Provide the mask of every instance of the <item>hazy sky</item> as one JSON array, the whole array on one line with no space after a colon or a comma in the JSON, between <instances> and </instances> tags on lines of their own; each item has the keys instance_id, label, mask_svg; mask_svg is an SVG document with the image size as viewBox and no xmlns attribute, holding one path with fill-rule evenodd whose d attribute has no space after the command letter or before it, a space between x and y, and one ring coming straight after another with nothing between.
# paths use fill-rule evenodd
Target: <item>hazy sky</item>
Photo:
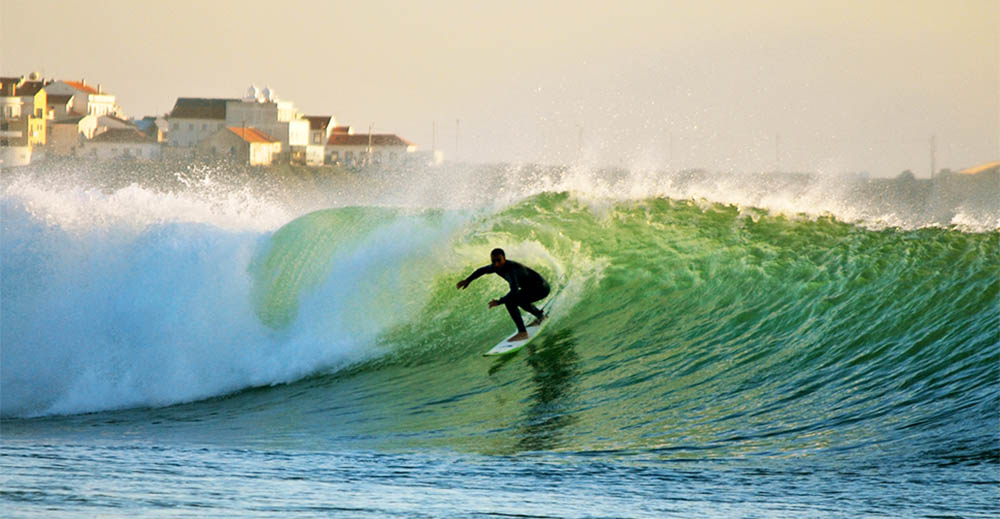
<instances>
[{"instance_id":1,"label":"hazy sky","mask_svg":"<svg viewBox=\"0 0 1000 519\"><path fill-rule=\"evenodd\" d=\"M910 168L919 176L929 175L929 138L936 135L938 167L960 168L1000 157L1000 0L964 1L616 1L327 1L243 1L91 2L0 0L0 74L14 75L36 71L58 79L85 79L116 95L128 116L169 112L177 96L240 97L250 84L267 85L308 115L331 114L360 131L394 132L429 149L436 120L438 149L462 160L752 170L866 171L886 177Z\"/></svg>"}]
</instances>

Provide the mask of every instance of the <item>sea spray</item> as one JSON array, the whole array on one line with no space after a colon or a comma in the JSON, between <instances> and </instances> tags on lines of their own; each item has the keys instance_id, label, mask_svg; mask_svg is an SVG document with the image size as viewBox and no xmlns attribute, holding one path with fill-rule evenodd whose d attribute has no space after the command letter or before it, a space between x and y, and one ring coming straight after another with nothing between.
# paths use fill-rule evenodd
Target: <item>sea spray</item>
<instances>
[{"instance_id":1,"label":"sea spray","mask_svg":"<svg viewBox=\"0 0 1000 519\"><path fill-rule=\"evenodd\" d=\"M453 282L483 261L491 246L504 246L565 287L553 321L609 351L635 344L664 353L683 367L679 380L702 376L722 359L794 358L798 351L845 351L877 359L908 341L930 340L933 351L980 349L973 367L949 367L981 381L968 396L980 410L989 399L989 361L996 360L997 292L996 196L943 197L936 202L942 220L913 204L932 193L915 185L884 182L903 190L874 202L856 182L843 189L808 176L767 176L747 187L726 175L692 172L677 174L508 166L476 169L482 176L473 182L468 169L371 172L371 183L318 194L301 203L253 185L239 186L205 175L170 189L131 182L114 189L21 175L4 176L2 260L3 415L23 416L173 404L228 394L245 388L285 383L353 366L433 363L437 359L476 356L475 346L510 330L501 313L481 315L483 303L504 288L487 282L456 296ZM811 331L821 328L838 341L856 333L865 340L852 346L825 343ZM459 187L421 205L413 194L451 183ZM728 345L705 360L686 360L675 344L707 351ZM842 208L817 211L824 192ZM840 222L837 215L862 215L857 225ZM324 195L333 209L310 212ZM959 229L919 229L936 221ZM793 349L784 341L798 335L804 341ZM766 365L749 363L748 374Z\"/></svg>"},{"instance_id":2,"label":"sea spray","mask_svg":"<svg viewBox=\"0 0 1000 519\"><path fill-rule=\"evenodd\" d=\"M54 224L51 211L40 217L12 196L3 201L2 280L3 414L24 416L86 412L140 406L161 406L222 395L243 388L288 382L373 355L377 333L421 304L427 265L443 259L445 248L430 253L462 216L448 218L438 214L398 216L353 237L352 246L318 256L294 257L282 265L307 263L313 273L308 287L294 294L294 311L285 311L282 323L266 318L280 311L264 311L260 308L278 306L273 286L261 297L255 260L274 250L273 233L248 230L236 231L201 222L136 222L133 218L108 219L106 214L84 226L75 214L66 226ZM309 235L295 243L296 250L309 250L317 235Z\"/></svg>"}]
</instances>

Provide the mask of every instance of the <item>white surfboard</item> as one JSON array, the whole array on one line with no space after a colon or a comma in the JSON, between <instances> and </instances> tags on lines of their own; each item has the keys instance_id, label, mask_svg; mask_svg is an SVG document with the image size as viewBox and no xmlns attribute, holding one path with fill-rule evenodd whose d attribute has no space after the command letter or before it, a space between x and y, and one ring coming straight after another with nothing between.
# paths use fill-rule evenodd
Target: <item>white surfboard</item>
<instances>
[{"instance_id":1,"label":"white surfboard","mask_svg":"<svg viewBox=\"0 0 1000 519\"><path fill-rule=\"evenodd\" d=\"M519 350L532 341L541 329L548 323L548 318L540 324L535 326L527 326L526 330L528 334L528 338L520 341L510 341L505 339L484 354L484 356L496 356L514 353ZM526 321L529 319L534 321L534 316L521 314Z\"/></svg>"},{"instance_id":2,"label":"white surfboard","mask_svg":"<svg viewBox=\"0 0 1000 519\"><path fill-rule=\"evenodd\" d=\"M550 312L553 304L559 296L560 290L553 290L546 303L540 307L546 317L541 324L533 326L527 326L526 331L528 334L528 338L520 341L508 341L506 337L499 343L484 354L484 356L497 356L511 354L518 351L531 342L537 335L548 323L550 319ZM522 318L526 324L535 321L535 316L522 312ZM508 338L517 332L516 331L507 336ZM564 286L560 283L560 287Z\"/></svg>"}]
</instances>

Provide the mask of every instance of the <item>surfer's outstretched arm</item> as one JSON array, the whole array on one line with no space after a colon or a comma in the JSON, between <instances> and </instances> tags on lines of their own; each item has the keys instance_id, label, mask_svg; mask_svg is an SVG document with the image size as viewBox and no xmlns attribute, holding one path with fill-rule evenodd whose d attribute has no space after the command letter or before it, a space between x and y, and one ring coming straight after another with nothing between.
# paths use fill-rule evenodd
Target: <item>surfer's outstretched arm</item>
<instances>
[{"instance_id":1,"label":"surfer's outstretched arm","mask_svg":"<svg viewBox=\"0 0 1000 519\"><path fill-rule=\"evenodd\" d=\"M458 282L456 286L459 289L465 289L471 282L485 274L492 273L496 271L493 265L488 265L478 269L471 274L466 278Z\"/></svg>"}]
</instances>

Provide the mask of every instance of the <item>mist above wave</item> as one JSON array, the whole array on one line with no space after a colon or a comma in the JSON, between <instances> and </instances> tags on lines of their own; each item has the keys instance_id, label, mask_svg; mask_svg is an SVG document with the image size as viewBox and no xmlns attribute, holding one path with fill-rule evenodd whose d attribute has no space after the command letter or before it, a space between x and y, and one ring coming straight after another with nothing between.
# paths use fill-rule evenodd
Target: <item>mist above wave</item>
<instances>
[{"instance_id":1,"label":"mist above wave","mask_svg":"<svg viewBox=\"0 0 1000 519\"><path fill-rule=\"evenodd\" d=\"M231 229L273 230L307 212L333 207L360 206L497 210L542 192L571 192L584 199L618 202L651 198L696 199L793 216L826 216L874 228L894 227L906 229L935 226L978 232L1000 229L1000 175L996 172L974 175L945 175L932 180L904 176L894 179L869 179L856 176L809 173L753 173L573 166L548 166L533 164L494 164L482 165L451 163L433 167L414 162L395 168L356 170L286 166L255 168L225 164L107 163L62 161L3 171L3 196L21 199L29 211L55 225L103 225L119 221L141 224L169 221L194 221Z\"/></svg>"}]
</instances>

